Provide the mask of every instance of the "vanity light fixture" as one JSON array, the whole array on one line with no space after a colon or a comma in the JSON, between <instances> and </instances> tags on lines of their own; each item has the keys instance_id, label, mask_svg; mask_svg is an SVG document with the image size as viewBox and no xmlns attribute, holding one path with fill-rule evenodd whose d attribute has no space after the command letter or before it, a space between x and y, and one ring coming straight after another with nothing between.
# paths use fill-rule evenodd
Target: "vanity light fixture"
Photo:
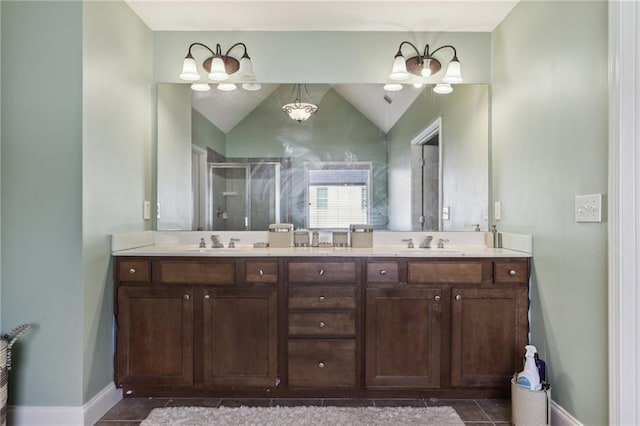
<instances>
[{"instance_id":1,"label":"vanity light fixture","mask_svg":"<svg viewBox=\"0 0 640 426\"><path fill-rule=\"evenodd\" d=\"M318 106L314 104L306 85L294 84L294 85L291 97L295 95L295 99L293 101L282 106L282 110L292 119L300 123L308 119L319 110ZM304 86L304 91L310 102L302 102L302 86Z\"/></svg>"},{"instance_id":2,"label":"vanity light fixture","mask_svg":"<svg viewBox=\"0 0 640 426\"><path fill-rule=\"evenodd\" d=\"M204 44L197 42L190 44L186 57L183 62L183 67L180 76L182 80L193 82L199 81L201 78L196 61L192 53L194 47L204 48L210 55L203 61L202 66L210 80L217 82L225 81L232 77L234 81L243 83L255 81L256 77L254 73L251 60L247 53L247 49L245 44L240 42L233 44L223 55L220 43L216 45L215 51ZM230 55L231 51L237 48L243 48L242 55L239 60ZM205 83L195 83L191 86L193 90L205 91ZM233 90L236 88L234 83L229 83L225 86L217 88L221 90ZM251 87L255 90L258 85L254 83Z\"/></svg>"},{"instance_id":3,"label":"vanity light fixture","mask_svg":"<svg viewBox=\"0 0 640 426\"><path fill-rule=\"evenodd\" d=\"M445 74L440 83L434 87L434 92L442 94L454 91L450 84L461 83L463 80L461 73L460 63L457 57L457 50L451 45L444 45L430 52L430 45L426 44L422 54L414 44L408 41L403 41L400 45L393 61L392 70L389 76L390 81L399 82L407 80L413 75L420 77L429 77L438 73L442 67L442 63L434 55L439 51L443 49L451 49L453 52L453 56L448 65ZM410 46L413 50L410 57L406 58L402 52L404 45Z\"/></svg>"}]
</instances>

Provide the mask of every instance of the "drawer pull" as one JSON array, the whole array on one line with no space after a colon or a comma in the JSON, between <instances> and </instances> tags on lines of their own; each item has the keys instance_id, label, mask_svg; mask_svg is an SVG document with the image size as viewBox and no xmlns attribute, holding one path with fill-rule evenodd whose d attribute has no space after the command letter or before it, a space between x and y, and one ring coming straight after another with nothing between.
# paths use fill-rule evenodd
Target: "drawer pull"
<instances>
[{"instance_id":1,"label":"drawer pull","mask_svg":"<svg viewBox=\"0 0 640 426\"><path fill-rule=\"evenodd\" d=\"M510 270L509 273L510 276L516 276L517 274L518 273L514 270Z\"/></svg>"},{"instance_id":2,"label":"drawer pull","mask_svg":"<svg viewBox=\"0 0 640 426\"><path fill-rule=\"evenodd\" d=\"M264 274L264 272L261 268L258 273L258 275L263 276Z\"/></svg>"},{"instance_id":3,"label":"drawer pull","mask_svg":"<svg viewBox=\"0 0 640 426\"><path fill-rule=\"evenodd\" d=\"M323 369L325 367L325 363L321 361L318 364L318 368Z\"/></svg>"},{"instance_id":4,"label":"drawer pull","mask_svg":"<svg viewBox=\"0 0 640 426\"><path fill-rule=\"evenodd\" d=\"M130 275L134 275L137 272L135 268L130 268L128 272L129 272Z\"/></svg>"},{"instance_id":5,"label":"drawer pull","mask_svg":"<svg viewBox=\"0 0 640 426\"><path fill-rule=\"evenodd\" d=\"M324 302L325 301L325 297L324 296L320 296L319 299L320 302Z\"/></svg>"},{"instance_id":6,"label":"drawer pull","mask_svg":"<svg viewBox=\"0 0 640 426\"><path fill-rule=\"evenodd\" d=\"M441 296L440 295L436 295L434 298L435 301L438 302L441 300Z\"/></svg>"},{"instance_id":7,"label":"drawer pull","mask_svg":"<svg viewBox=\"0 0 640 426\"><path fill-rule=\"evenodd\" d=\"M462 299L462 296L458 294L458 295L455 296L455 300L459 301L460 300Z\"/></svg>"},{"instance_id":8,"label":"drawer pull","mask_svg":"<svg viewBox=\"0 0 640 426\"><path fill-rule=\"evenodd\" d=\"M188 300L190 299L190 295L189 294L185 294L183 297L184 300Z\"/></svg>"},{"instance_id":9,"label":"drawer pull","mask_svg":"<svg viewBox=\"0 0 640 426\"><path fill-rule=\"evenodd\" d=\"M210 299L210 295L208 294L204 296L205 301L206 300L209 300Z\"/></svg>"},{"instance_id":10,"label":"drawer pull","mask_svg":"<svg viewBox=\"0 0 640 426\"><path fill-rule=\"evenodd\" d=\"M385 270L381 270L380 269L379 274L383 276L387 274L387 271Z\"/></svg>"},{"instance_id":11,"label":"drawer pull","mask_svg":"<svg viewBox=\"0 0 640 426\"><path fill-rule=\"evenodd\" d=\"M319 327L322 328L324 328L326 325L324 321L320 321L319 323Z\"/></svg>"},{"instance_id":12,"label":"drawer pull","mask_svg":"<svg viewBox=\"0 0 640 426\"><path fill-rule=\"evenodd\" d=\"M322 269L320 270L319 271L319 275L324 275L325 271Z\"/></svg>"}]
</instances>

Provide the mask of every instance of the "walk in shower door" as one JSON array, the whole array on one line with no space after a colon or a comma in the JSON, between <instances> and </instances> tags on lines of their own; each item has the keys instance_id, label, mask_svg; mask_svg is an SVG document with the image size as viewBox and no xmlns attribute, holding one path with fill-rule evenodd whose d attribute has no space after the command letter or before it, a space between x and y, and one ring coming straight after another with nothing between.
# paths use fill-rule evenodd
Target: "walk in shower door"
<instances>
[{"instance_id":1,"label":"walk in shower door","mask_svg":"<svg viewBox=\"0 0 640 426\"><path fill-rule=\"evenodd\" d=\"M280 212L280 163L209 163L209 187L210 191L208 221L208 229L213 230L237 231L252 230L267 230L269 223L279 222Z\"/></svg>"}]
</instances>

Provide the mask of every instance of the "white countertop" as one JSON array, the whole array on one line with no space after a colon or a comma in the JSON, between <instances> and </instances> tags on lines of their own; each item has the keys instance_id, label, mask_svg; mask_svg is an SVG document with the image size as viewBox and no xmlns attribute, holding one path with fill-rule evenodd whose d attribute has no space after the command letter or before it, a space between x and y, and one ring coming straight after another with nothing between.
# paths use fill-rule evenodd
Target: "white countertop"
<instances>
[{"instance_id":1,"label":"white countertop","mask_svg":"<svg viewBox=\"0 0 640 426\"><path fill-rule=\"evenodd\" d=\"M433 248L429 249L417 248L410 249L402 246L389 246L368 248L334 247L321 248L309 247L273 248L254 248L250 246L239 246L235 248L201 248L191 245L154 244L135 248L114 251L113 256L156 256L213 257L267 257L272 256L289 257L318 257L327 256L360 257L445 257L449 258L466 257L531 257L530 253L502 248L489 248L482 246L451 246L443 249Z\"/></svg>"}]
</instances>

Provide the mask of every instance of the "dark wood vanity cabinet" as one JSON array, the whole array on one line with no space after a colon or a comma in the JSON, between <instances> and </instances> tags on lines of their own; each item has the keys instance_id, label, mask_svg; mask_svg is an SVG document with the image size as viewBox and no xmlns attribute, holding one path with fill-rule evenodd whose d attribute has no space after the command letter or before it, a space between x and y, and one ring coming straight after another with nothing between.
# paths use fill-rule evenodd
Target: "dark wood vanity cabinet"
<instances>
[{"instance_id":1,"label":"dark wood vanity cabinet","mask_svg":"<svg viewBox=\"0 0 640 426\"><path fill-rule=\"evenodd\" d=\"M117 324L116 383L127 396L159 396L360 397L508 397L511 375L520 368L528 334L528 288L530 261L526 258L286 257L115 257L116 302L115 311Z\"/></svg>"}]
</instances>

